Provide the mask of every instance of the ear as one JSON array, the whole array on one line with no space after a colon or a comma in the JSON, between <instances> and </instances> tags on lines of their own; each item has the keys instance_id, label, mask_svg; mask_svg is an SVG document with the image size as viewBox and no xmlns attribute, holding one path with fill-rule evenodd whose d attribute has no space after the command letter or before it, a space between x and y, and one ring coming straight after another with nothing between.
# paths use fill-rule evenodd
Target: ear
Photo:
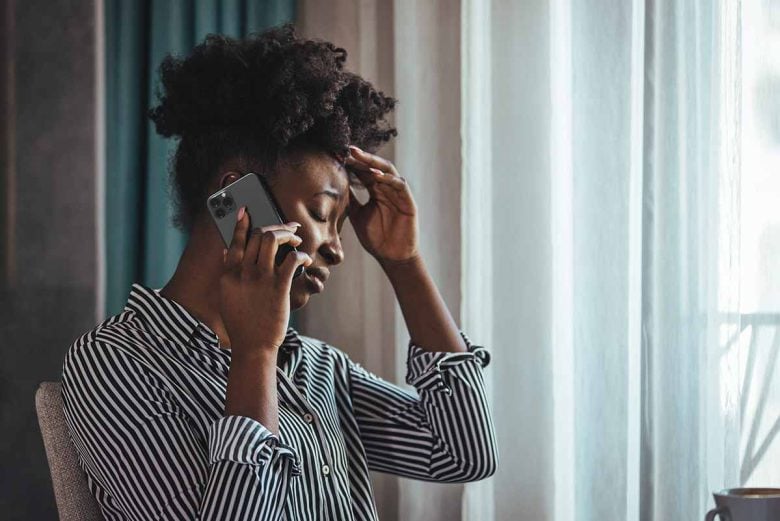
<instances>
[{"instance_id":1,"label":"ear","mask_svg":"<svg viewBox=\"0 0 780 521\"><path fill-rule=\"evenodd\" d=\"M241 177L240 173L233 171L229 171L221 174L219 181L219 189L221 189L237 180Z\"/></svg>"}]
</instances>

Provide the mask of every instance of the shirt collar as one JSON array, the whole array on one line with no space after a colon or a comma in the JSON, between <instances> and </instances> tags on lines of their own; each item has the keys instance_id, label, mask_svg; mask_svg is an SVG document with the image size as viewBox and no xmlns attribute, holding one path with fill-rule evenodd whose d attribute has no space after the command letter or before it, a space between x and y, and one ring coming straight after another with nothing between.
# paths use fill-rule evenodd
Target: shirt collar
<instances>
[{"instance_id":1,"label":"shirt collar","mask_svg":"<svg viewBox=\"0 0 780 521\"><path fill-rule=\"evenodd\" d=\"M229 350L220 347L218 336L212 329L185 309L182 305L159 294L160 288L155 289L137 282L132 284L127 302L124 307L125 311L132 311L156 334L173 340L186 345L192 344L197 336L211 346L229 352ZM296 351L302 344L297 331L293 327L288 327L285 339L281 347L289 351Z\"/></svg>"}]
</instances>

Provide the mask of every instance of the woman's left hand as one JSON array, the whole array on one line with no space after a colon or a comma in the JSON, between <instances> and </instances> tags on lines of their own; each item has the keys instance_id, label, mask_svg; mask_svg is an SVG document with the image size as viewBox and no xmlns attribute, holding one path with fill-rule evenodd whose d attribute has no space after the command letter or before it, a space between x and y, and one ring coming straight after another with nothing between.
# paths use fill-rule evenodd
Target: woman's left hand
<instances>
[{"instance_id":1,"label":"woman's left hand","mask_svg":"<svg viewBox=\"0 0 780 521\"><path fill-rule=\"evenodd\" d=\"M345 164L354 172L367 188L371 198L364 204L359 203L351 186L348 216L359 240L363 247L382 264L391 264L411 260L418 256L416 206L407 182L397 171L394 165L389 161L376 155L365 152L352 145Z\"/></svg>"}]
</instances>

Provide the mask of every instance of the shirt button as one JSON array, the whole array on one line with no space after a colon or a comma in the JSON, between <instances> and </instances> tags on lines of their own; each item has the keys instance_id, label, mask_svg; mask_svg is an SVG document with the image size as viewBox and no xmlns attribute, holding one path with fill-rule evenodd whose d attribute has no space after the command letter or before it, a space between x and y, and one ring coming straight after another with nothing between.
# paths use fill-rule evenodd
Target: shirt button
<instances>
[{"instance_id":1,"label":"shirt button","mask_svg":"<svg viewBox=\"0 0 780 521\"><path fill-rule=\"evenodd\" d=\"M330 469L328 465L326 464L322 466L322 471L323 475L327 476L330 472Z\"/></svg>"},{"instance_id":2,"label":"shirt button","mask_svg":"<svg viewBox=\"0 0 780 521\"><path fill-rule=\"evenodd\" d=\"M303 416L304 421L309 424L311 424L313 421L313 415L309 413L305 413Z\"/></svg>"}]
</instances>

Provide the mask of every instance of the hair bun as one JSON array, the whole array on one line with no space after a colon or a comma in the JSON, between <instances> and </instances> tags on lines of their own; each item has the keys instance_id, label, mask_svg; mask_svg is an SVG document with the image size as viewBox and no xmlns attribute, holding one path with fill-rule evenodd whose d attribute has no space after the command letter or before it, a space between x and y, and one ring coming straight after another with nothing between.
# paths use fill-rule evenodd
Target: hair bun
<instances>
[{"instance_id":1,"label":"hair bun","mask_svg":"<svg viewBox=\"0 0 780 521\"><path fill-rule=\"evenodd\" d=\"M395 100L374 88L369 82L343 68L348 52L327 41L297 38L292 23L240 39L211 33L186 56L167 55L158 67L159 79L155 92L158 103L147 112L158 134L166 137L180 137L173 168L179 209L175 221L187 228L205 203L204 195L210 179L225 160L239 156L260 160L272 168L273 160L281 156L288 147L299 144L309 145L331 153L345 153L350 143L370 152L397 134L384 117L394 108Z\"/></svg>"}]
</instances>

